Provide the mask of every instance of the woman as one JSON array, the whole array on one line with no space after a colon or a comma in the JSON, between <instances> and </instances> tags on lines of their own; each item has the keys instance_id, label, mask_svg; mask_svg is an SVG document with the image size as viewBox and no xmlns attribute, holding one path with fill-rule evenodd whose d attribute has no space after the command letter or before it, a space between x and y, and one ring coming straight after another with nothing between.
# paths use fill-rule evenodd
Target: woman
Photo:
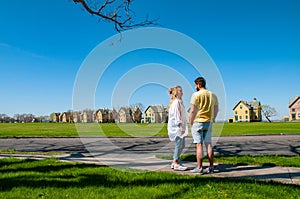
<instances>
[{"instance_id":1,"label":"woman","mask_svg":"<svg viewBox=\"0 0 300 199\"><path fill-rule=\"evenodd\" d=\"M174 87L169 89L169 93L171 96L169 107L168 128L168 132L169 138L171 141L175 141L175 146L173 158L173 161L171 165L171 168L175 170L181 170L179 171L187 170L187 167L185 167L181 164L180 163L180 156L185 145L185 138L184 138L187 134L188 133L185 113L185 109L181 99L183 94L182 88L180 86L176 86Z\"/></svg>"}]
</instances>

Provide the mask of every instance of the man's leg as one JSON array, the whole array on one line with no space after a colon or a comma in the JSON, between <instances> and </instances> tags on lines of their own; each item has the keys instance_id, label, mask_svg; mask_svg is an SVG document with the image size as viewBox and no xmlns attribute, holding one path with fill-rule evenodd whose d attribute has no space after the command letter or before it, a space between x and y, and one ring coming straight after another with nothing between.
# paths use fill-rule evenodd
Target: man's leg
<instances>
[{"instance_id":1,"label":"man's leg","mask_svg":"<svg viewBox=\"0 0 300 199\"><path fill-rule=\"evenodd\" d=\"M203 127L202 123L194 123L191 130L192 130L193 143L195 143L196 151L197 167L190 171L193 173L203 173L202 169L203 155L203 142L202 131Z\"/></svg>"},{"instance_id":2,"label":"man's leg","mask_svg":"<svg viewBox=\"0 0 300 199\"><path fill-rule=\"evenodd\" d=\"M214 153L213 148L211 143L205 143L208 155L210 167L213 168L214 166Z\"/></svg>"},{"instance_id":3,"label":"man's leg","mask_svg":"<svg viewBox=\"0 0 300 199\"><path fill-rule=\"evenodd\" d=\"M202 168L203 158L203 145L201 143L197 143L196 146L196 152L197 164L197 168L200 169Z\"/></svg>"},{"instance_id":4,"label":"man's leg","mask_svg":"<svg viewBox=\"0 0 300 199\"><path fill-rule=\"evenodd\" d=\"M214 154L212 144L212 123L208 122L206 123L205 124L205 129L206 129L204 133L204 142L206 147L207 153L209 160L210 168L213 168L214 158Z\"/></svg>"}]
</instances>

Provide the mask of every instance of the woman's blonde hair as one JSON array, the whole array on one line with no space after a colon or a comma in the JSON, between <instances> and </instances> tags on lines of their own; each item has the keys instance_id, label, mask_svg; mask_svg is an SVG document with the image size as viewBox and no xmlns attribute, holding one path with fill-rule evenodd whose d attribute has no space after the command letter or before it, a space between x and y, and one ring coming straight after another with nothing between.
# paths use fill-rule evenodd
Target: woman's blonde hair
<instances>
[{"instance_id":1,"label":"woman's blonde hair","mask_svg":"<svg viewBox=\"0 0 300 199\"><path fill-rule=\"evenodd\" d=\"M179 89L183 89L182 88L181 86L176 86L169 88L169 90L168 91L171 96L171 101L170 99L169 108L175 99L176 99L177 95Z\"/></svg>"}]
</instances>

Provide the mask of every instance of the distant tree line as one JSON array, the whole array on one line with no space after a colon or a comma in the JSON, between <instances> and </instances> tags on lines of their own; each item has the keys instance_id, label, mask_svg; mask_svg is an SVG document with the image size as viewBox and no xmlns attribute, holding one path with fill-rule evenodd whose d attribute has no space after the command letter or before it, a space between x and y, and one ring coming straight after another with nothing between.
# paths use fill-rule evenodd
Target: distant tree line
<instances>
[{"instance_id":1,"label":"distant tree line","mask_svg":"<svg viewBox=\"0 0 300 199\"><path fill-rule=\"evenodd\" d=\"M6 114L0 114L0 123L21 123L38 122L48 122L50 121L50 117L48 116L35 116L34 114L28 113L24 113L22 114L16 114L12 117Z\"/></svg>"}]
</instances>

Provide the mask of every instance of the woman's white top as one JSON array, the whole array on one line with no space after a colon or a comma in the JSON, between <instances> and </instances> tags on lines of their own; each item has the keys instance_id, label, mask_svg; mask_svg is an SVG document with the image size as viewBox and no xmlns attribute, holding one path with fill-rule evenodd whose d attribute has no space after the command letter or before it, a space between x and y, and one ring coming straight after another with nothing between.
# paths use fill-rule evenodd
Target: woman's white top
<instances>
[{"instance_id":1,"label":"woman's white top","mask_svg":"<svg viewBox=\"0 0 300 199\"><path fill-rule=\"evenodd\" d=\"M168 133L169 139L174 142L177 136L182 138L188 134L187 122L184 105L183 106L182 100L176 98L172 103L169 108L168 127ZM179 124L182 124L185 130L184 134L181 134L180 128Z\"/></svg>"}]
</instances>

